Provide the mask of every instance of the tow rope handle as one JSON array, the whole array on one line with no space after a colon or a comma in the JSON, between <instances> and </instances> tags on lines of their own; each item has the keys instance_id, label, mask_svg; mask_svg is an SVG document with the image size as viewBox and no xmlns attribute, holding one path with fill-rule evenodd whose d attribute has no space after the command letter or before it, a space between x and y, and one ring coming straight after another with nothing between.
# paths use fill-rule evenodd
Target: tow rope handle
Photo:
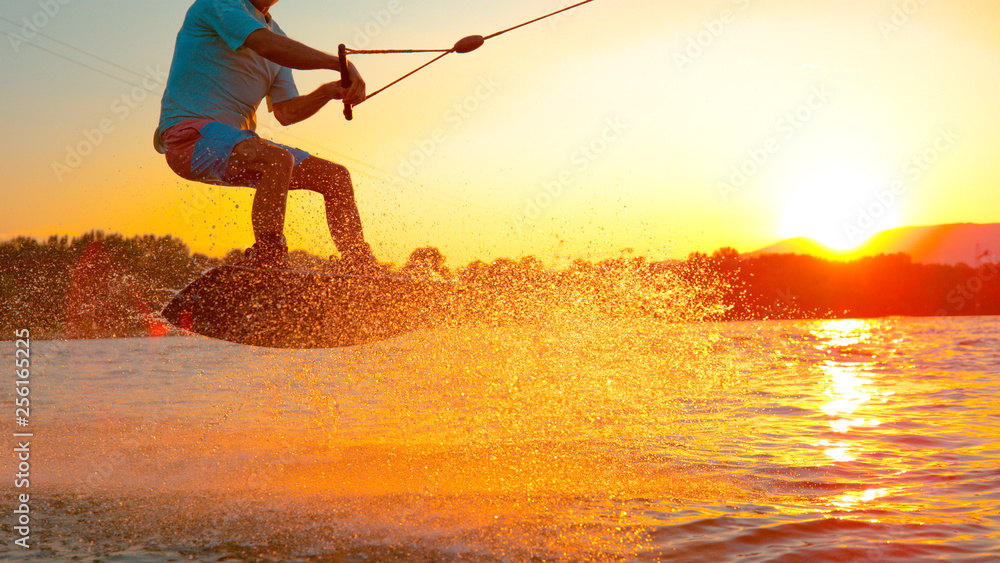
<instances>
[{"instance_id":1,"label":"tow rope handle","mask_svg":"<svg viewBox=\"0 0 1000 563\"><path fill-rule=\"evenodd\" d=\"M338 56L340 64L341 86L346 90L352 86L352 81L349 74L347 55L347 49L345 44L340 44L338 48ZM347 121L353 120L353 106L344 98L344 115Z\"/></svg>"}]
</instances>

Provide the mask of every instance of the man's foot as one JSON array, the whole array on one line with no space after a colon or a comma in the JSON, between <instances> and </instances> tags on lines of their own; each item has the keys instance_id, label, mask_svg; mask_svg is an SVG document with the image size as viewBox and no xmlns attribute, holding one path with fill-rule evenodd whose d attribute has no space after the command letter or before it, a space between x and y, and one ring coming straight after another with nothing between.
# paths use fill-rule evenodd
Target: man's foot
<instances>
[{"instance_id":1,"label":"man's foot","mask_svg":"<svg viewBox=\"0 0 1000 563\"><path fill-rule=\"evenodd\" d=\"M370 245L365 243L346 250L338 257L330 256L329 269L332 273L343 275L366 276L373 277L386 275L387 271L378 261L371 249Z\"/></svg>"},{"instance_id":2,"label":"man's foot","mask_svg":"<svg viewBox=\"0 0 1000 563\"><path fill-rule=\"evenodd\" d=\"M255 269L286 269L288 265L288 249L283 235L267 235L261 237L253 246L245 250L243 260L236 264L241 267Z\"/></svg>"}]
</instances>

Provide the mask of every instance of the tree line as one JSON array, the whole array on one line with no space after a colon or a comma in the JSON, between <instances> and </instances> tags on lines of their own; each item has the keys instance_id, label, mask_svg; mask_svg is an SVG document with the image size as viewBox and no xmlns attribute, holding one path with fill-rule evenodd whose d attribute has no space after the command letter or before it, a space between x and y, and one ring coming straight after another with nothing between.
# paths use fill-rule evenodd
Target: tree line
<instances>
[{"instance_id":1,"label":"tree line","mask_svg":"<svg viewBox=\"0 0 1000 563\"><path fill-rule=\"evenodd\" d=\"M457 281L471 287L471 316L524 310L553 292L572 289L576 296L615 314L644 314L672 320L695 319L730 320L781 318L860 318L889 316L1000 315L1000 265L991 262L978 266L913 263L906 254L879 255L844 263L799 255L765 255L744 257L730 247L709 254L693 252L686 260L652 261L623 252L622 257L595 262L577 259L564 269L546 268L537 257L501 258L488 263L477 260L452 271L439 249L427 247L414 250L404 265L390 270L396 275ZM30 328L34 337L95 338L166 334L171 330L158 315L174 294L212 267L235 263L243 253L234 250L221 259L194 253L180 239L150 235L130 237L94 231L79 237L53 236L42 242L26 236L0 243L0 325L7 340L19 328ZM316 268L327 260L296 250L290 257L294 268ZM687 315L671 315L670 310L696 311Z\"/></svg>"},{"instance_id":2,"label":"tree line","mask_svg":"<svg viewBox=\"0 0 1000 563\"><path fill-rule=\"evenodd\" d=\"M727 313L727 318L866 318L892 316L963 316L1000 314L1000 264L989 262L974 267L963 263L955 265L914 263L906 253L885 254L846 262L825 260L809 256L789 254L768 254L742 259L730 248L717 250L713 255L693 254L687 259L704 263L721 277L731 280L732 290L726 300L733 305Z\"/></svg>"}]
</instances>

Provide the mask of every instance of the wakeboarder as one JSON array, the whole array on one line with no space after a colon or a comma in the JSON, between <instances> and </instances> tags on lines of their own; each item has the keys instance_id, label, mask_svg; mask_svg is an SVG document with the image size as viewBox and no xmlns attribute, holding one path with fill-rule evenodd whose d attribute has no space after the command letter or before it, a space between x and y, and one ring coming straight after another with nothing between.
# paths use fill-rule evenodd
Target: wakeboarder
<instances>
[{"instance_id":1,"label":"wakeboarder","mask_svg":"<svg viewBox=\"0 0 1000 563\"><path fill-rule=\"evenodd\" d=\"M255 189L252 211L252 225L256 243L246 251L241 266L260 269L284 269L287 265L288 247L283 232L288 190L308 189L323 195L329 231L341 256L339 261L331 260L340 274L369 274L377 272L377 260L365 240L350 175L344 166L315 157L304 151L263 139L255 133L257 109L262 99L281 125L292 125L313 116L332 99L355 105L365 100L365 82L353 64L348 64L350 87L343 87L341 81L327 82L310 94L299 95L290 69L341 71L339 57L319 51L287 37L268 12L278 0L196 0L188 11L178 35L154 140L156 150L165 155L171 169L185 180Z\"/></svg>"}]
</instances>

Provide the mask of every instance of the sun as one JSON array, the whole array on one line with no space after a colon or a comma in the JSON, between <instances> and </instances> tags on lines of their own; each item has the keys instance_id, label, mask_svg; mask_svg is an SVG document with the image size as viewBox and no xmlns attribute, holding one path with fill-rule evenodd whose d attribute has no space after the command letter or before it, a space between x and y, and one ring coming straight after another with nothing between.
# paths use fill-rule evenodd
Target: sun
<instances>
[{"instance_id":1,"label":"sun","mask_svg":"<svg viewBox=\"0 0 1000 563\"><path fill-rule=\"evenodd\" d=\"M882 180L878 174L859 166L845 163L831 163L806 171L789 184L784 201L784 209L778 229L780 236L787 238L808 237L835 251L846 251L858 246L877 232L901 226L901 200L897 197L886 197L890 183Z\"/></svg>"}]
</instances>

